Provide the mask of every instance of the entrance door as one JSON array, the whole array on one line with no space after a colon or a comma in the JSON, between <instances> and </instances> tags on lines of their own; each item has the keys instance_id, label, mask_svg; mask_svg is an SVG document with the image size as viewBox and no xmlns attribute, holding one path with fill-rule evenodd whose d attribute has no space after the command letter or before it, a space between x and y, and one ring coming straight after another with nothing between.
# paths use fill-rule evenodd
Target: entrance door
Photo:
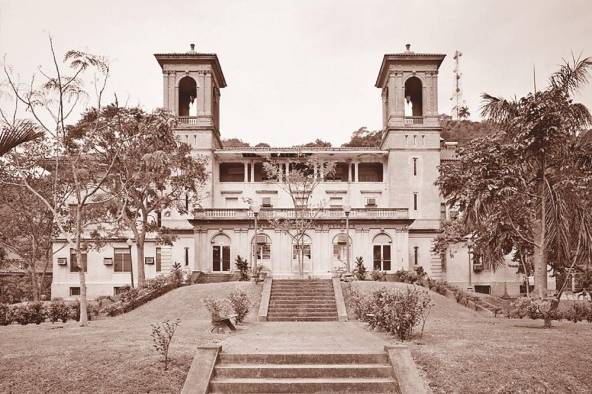
<instances>
[{"instance_id":1,"label":"entrance door","mask_svg":"<svg viewBox=\"0 0 592 394\"><path fill-rule=\"evenodd\" d=\"M292 271L297 273L312 272L311 253L311 238L305 235L303 239L299 244L293 243L292 248ZM300 261L302 261L302 267L300 267Z\"/></svg>"},{"instance_id":2,"label":"entrance door","mask_svg":"<svg viewBox=\"0 0 592 394\"><path fill-rule=\"evenodd\" d=\"M373 269L380 271L391 271L391 245L387 244L381 244L379 245L373 245Z\"/></svg>"},{"instance_id":3,"label":"entrance door","mask_svg":"<svg viewBox=\"0 0 592 394\"><path fill-rule=\"evenodd\" d=\"M213 271L230 271L230 246L214 245L212 250L213 256Z\"/></svg>"}]
</instances>

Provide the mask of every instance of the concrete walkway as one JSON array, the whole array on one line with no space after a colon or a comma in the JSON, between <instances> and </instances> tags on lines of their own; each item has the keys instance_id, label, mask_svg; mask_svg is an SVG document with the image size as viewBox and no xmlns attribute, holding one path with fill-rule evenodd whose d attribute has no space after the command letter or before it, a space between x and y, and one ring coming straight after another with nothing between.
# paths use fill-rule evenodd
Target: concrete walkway
<instances>
[{"instance_id":1,"label":"concrete walkway","mask_svg":"<svg viewBox=\"0 0 592 394\"><path fill-rule=\"evenodd\" d=\"M276 353L311 352L350 353L371 353L384 352L384 346L388 343L377 334L366 329L362 323L356 322L258 322L250 324L248 328L229 337L222 344L222 351L228 353Z\"/></svg>"}]
</instances>

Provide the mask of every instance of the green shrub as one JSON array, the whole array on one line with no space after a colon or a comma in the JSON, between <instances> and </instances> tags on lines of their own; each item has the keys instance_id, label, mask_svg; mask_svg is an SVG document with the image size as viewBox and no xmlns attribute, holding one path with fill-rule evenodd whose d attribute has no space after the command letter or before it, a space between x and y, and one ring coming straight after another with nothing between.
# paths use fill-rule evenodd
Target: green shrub
<instances>
[{"instance_id":1,"label":"green shrub","mask_svg":"<svg viewBox=\"0 0 592 394\"><path fill-rule=\"evenodd\" d=\"M411 335L414 328L424 322L428 315L426 312L431 306L431 301L429 295L426 291L414 286L410 286L403 289L387 289L385 288L374 291L368 300L367 311L364 315L366 320L372 328L379 328L384 330L390 334L396 335L400 340L407 340ZM368 317L366 313L370 314Z\"/></svg>"},{"instance_id":2,"label":"green shrub","mask_svg":"<svg viewBox=\"0 0 592 394\"><path fill-rule=\"evenodd\" d=\"M145 287L146 288L150 290L154 290L162 288L168 285L171 281L171 279L164 275L159 275L154 278L146 280Z\"/></svg>"},{"instance_id":3,"label":"green shrub","mask_svg":"<svg viewBox=\"0 0 592 394\"><path fill-rule=\"evenodd\" d=\"M249 266L247 260L243 258L239 255L237 255L235 264L237 269L239 270L240 276L239 280L242 281L246 281L250 280L249 271Z\"/></svg>"},{"instance_id":4,"label":"green shrub","mask_svg":"<svg viewBox=\"0 0 592 394\"><path fill-rule=\"evenodd\" d=\"M357 319L361 320L365 320L365 316L369 309L368 303L369 301L368 297L361 293L352 289L350 299L350 304Z\"/></svg>"},{"instance_id":5,"label":"green shrub","mask_svg":"<svg viewBox=\"0 0 592 394\"><path fill-rule=\"evenodd\" d=\"M49 305L48 311L48 315L50 322L54 323L61 320L64 324L68 320L70 316L70 312L68 306L62 301L52 301Z\"/></svg>"},{"instance_id":6,"label":"green shrub","mask_svg":"<svg viewBox=\"0 0 592 394\"><path fill-rule=\"evenodd\" d=\"M180 323L180 319L178 319L173 322L166 320L159 324L151 324L152 330L153 347L158 353L162 355L164 364L164 370L168 370L168 362L169 360L168 355L170 344L176 330Z\"/></svg>"},{"instance_id":7,"label":"green shrub","mask_svg":"<svg viewBox=\"0 0 592 394\"><path fill-rule=\"evenodd\" d=\"M564 312L563 317L567 320L574 322L587 321L588 323L592 323L592 303L588 302L583 302L575 301L568 310Z\"/></svg>"},{"instance_id":8,"label":"green shrub","mask_svg":"<svg viewBox=\"0 0 592 394\"><path fill-rule=\"evenodd\" d=\"M181 285L183 282L183 278L184 276L182 268L180 263L176 262L172 265L172 270L170 275L171 281L177 285Z\"/></svg>"},{"instance_id":9,"label":"green shrub","mask_svg":"<svg viewBox=\"0 0 592 394\"><path fill-rule=\"evenodd\" d=\"M79 321L80 319L80 303L77 299L77 301L69 306L69 318L72 320ZM93 310L95 309L91 303L87 301L87 318L89 321L92 320Z\"/></svg>"},{"instance_id":10,"label":"green shrub","mask_svg":"<svg viewBox=\"0 0 592 394\"><path fill-rule=\"evenodd\" d=\"M248 297L246 293L242 290L236 289L229 295L228 300L232 306L234 312L237 316L236 319L237 323L241 323L244 319L248 313L250 308L250 302Z\"/></svg>"},{"instance_id":11,"label":"green shrub","mask_svg":"<svg viewBox=\"0 0 592 394\"><path fill-rule=\"evenodd\" d=\"M385 281L386 279L385 273L382 271L371 271L371 277L373 281Z\"/></svg>"},{"instance_id":12,"label":"green shrub","mask_svg":"<svg viewBox=\"0 0 592 394\"><path fill-rule=\"evenodd\" d=\"M3 326L11 324L13 322L12 318L11 309L9 305L4 303L0 303L0 326Z\"/></svg>"},{"instance_id":13,"label":"green shrub","mask_svg":"<svg viewBox=\"0 0 592 394\"><path fill-rule=\"evenodd\" d=\"M46 318L44 306L41 302L32 302L27 305L29 323L39 324L45 321Z\"/></svg>"},{"instance_id":14,"label":"green shrub","mask_svg":"<svg viewBox=\"0 0 592 394\"><path fill-rule=\"evenodd\" d=\"M359 256L356 259L355 264L355 268L353 272L355 276L358 280L364 280L366 276L367 270L364 264L363 257Z\"/></svg>"},{"instance_id":15,"label":"green shrub","mask_svg":"<svg viewBox=\"0 0 592 394\"><path fill-rule=\"evenodd\" d=\"M213 322L219 321L222 319L234 314L233 308L232 307L227 299L214 298L210 297L206 297L203 301L206 308L210 313L212 323Z\"/></svg>"},{"instance_id":16,"label":"green shrub","mask_svg":"<svg viewBox=\"0 0 592 394\"><path fill-rule=\"evenodd\" d=\"M22 325L26 325L30 323L29 318L29 312L27 307L25 303L15 304L11 305L10 309L10 313L13 321L17 323Z\"/></svg>"}]
</instances>

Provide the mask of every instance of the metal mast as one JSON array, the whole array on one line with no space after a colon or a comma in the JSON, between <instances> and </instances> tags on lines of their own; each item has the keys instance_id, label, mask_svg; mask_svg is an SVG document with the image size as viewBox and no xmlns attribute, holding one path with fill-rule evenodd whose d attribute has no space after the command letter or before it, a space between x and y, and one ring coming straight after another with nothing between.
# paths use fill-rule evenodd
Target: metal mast
<instances>
[{"instance_id":1,"label":"metal mast","mask_svg":"<svg viewBox=\"0 0 592 394\"><path fill-rule=\"evenodd\" d=\"M453 58L455 62L455 66L453 70L454 78L454 90L451 98L450 99L454 104L452 111L456 119L459 119L459 113L463 107L467 107L463 97L461 85L461 80L462 74L460 70L460 58L463 54L458 50L456 50Z\"/></svg>"}]
</instances>

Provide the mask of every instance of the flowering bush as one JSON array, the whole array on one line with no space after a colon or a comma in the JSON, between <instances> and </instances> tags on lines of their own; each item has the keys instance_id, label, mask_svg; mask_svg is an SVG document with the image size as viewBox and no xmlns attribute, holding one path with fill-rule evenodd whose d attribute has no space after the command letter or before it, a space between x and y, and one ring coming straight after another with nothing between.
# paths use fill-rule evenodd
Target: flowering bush
<instances>
[{"instance_id":1,"label":"flowering bush","mask_svg":"<svg viewBox=\"0 0 592 394\"><path fill-rule=\"evenodd\" d=\"M411 335L415 327L425 322L428 315L427 311L432 307L430 296L426 291L414 286L410 286L404 289L388 289L384 288L374 291L370 296L366 297L352 294L352 305L355 312L361 319L367 321L372 328L380 328L391 334L396 335L399 339L404 340L408 339Z\"/></svg>"},{"instance_id":2,"label":"flowering bush","mask_svg":"<svg viewBox=\"0 0 592 394\"><path fill-rule=\"evenodd\" d=\"M386 279L385 273L382 271L373 271L372 270L371 275L372 280L377 281L385 281Z\"/></svg>"},{"instance_id":3,"label":"flowering bush","mask_svg":"<svg viewBox=\"0 0 592 394\"><path fill-rule=\"evenodd\" d=\"M210 313L212 322L216 322L222 319L234 314L233 308L229 301L226 299L207 297L202 301Z\"/></svg>"},{"instance_id":4,"label":"flowering bush","mask_svg":"<svg viewBox=\"0 0 592 394\"><path fill-rule=\"evenodd\" d=\"M248 313L250 308L250 302L247 294L243 291L237 289L229 295L228 300L232 306L234 312L237 316L236 319L237 323L242 322Z\"/></svg>"}]
</instances>

